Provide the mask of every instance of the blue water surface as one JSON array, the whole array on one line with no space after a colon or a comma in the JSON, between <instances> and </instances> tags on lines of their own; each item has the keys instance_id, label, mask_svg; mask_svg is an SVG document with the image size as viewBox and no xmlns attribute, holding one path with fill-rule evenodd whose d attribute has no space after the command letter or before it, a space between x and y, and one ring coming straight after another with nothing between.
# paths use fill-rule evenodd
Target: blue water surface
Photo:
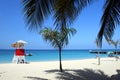
<instances>
[{"instance_id":1,"label":"blue water surface","mask_svg":"<svg viewBox=\"0 0 120 80\"><path fill-rule=\"evenodd\" d=\"M44 61L58 61L59 59L59 54L58 50L25 50L25 53L28 54L32 54L32 56L26 56L25 58L27 62L31 62ZM73 60L84 59L91 58L95 58L96 55L97 57L97 54L93 54L89 53L89 50L63 50L62 53L62 60ZM14 55L14 51L16 50L11 50L3 49L5 50L0 50L0 63L11 63ZM101 54L101 57L105 57L108 55L104 54Z\"/></svg>"}]
</instances>

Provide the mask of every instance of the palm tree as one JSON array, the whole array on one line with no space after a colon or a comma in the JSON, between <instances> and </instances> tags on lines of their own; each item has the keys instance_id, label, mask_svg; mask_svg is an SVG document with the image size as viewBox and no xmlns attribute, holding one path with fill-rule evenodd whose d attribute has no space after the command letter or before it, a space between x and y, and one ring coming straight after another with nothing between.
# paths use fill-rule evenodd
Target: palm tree
<instances>
[{"instance_id":1,"label":"palm tree","mask_svg":"<svg viewBox=\"0 0 120 80\"><path fill-rule=\"evenodd\" d=\"M118 47L119 40L115 41L111 40L108 40L109 45L110 44L113 44L116 50L117 50L117 45ZM118 56L117 51L116 52L115 50L116 56L116 62L118 60Z\"/></svg>"},{"instance_id":2,"label":"palm tree","mask_svg":"<svg viewBox=\"0 0 120 80\"><path fill-rule=\"evenodd\" d=\"M63 71L62 68L61 55L62 48L66 45L68 45L69 41L68 39L70 36L75 34L76 32L77 31L73 28L68 28L64 29L64 32L63 33L59 32L56 30L54 30L50 28L45 28L41 30L40 33L46 41L49 41L53 47L54 45L55 49L57 47L59 50L59 54L60 68L61 73Z\"/></svg>"},{"instance_id":3,"label":"palm tree","mask_svg":"<svg viewBox=\"0 0 120 80\"><path fill-rule=\"evenodd\" d=\"M52 14L55 20L54 21L54 25L55 25L57 29L61 29L61 31L62 31L64 27L68 26L73 23L73 22L82 10L84 8L94 0L22 0L24 14L25 16L26 22L29 26L27 27L31 29L39 28L47 17ZM119 19L120 17L120 0L106 0L106 1L103 8L104 8L104 12L102 17L101 20L101 28L97 36L98 44L99 47L102 47L102 42L103 36L104 36L106 40L110 40L112 37L113 36L116 25L119 25L120 21Z\"/></svg>"},{"instance_id":4,"label":"palm tree","mask_svg":"<svg viewBox=\"0 0 120 80\"><path fill-rule=\"evenodd\" d=\"M52 16L53 16L55 20L54 21L54 25L55 25L57 29L59 29L63 30L63 28L70 25L75 20L78 15L82 10L84 8L93 1L91 0L22 0L23 8L24 13L25 17L26 20L25 20L28 25L29 25L28 28L31 29L39 28L39 26L41 26L45 19L52 14Z\"/></svg>"},{"instance_id":5,"label":"palm tree","mask_svg":"<svg viewBox=\"0 0 120 80\"><path fill-rule=\"evenodd\" d=\"M102 43L103 35L108 42L109 39L110 41L114 33L114 31L116 27L116 26L120 24L120 0L106 0L106 1L103 8L104 8L104 12L102 17L101 20L101 28L98 34L97 38L98 42L98 46L101 47L102 47Z\"/></svg>"},{"instance_id":6,"label":"palm tree","mask_svg":"<svg viewBox=\"0 0 120 80\"><path fill-rule=\"evenodd\" d=\"M96 38L95 42L98 50L98 65L100 65L100 53L101 47L98 46L98 40Z\"/></svg>"}]
</instances>

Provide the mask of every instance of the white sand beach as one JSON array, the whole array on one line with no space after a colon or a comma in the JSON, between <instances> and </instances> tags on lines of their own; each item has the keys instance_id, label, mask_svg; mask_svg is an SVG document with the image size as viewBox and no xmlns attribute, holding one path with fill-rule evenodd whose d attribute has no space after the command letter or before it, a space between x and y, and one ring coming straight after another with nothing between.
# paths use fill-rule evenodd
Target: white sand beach
<instances>
[{"instance_id":1,"label":"white sand beach","mask_svg":"<svg viewBox=\"0 0 120 80\"><path fill-rule=\"evenodd\" d=\"M101 65L98 65L97 59L94 58L94 59L75 60L63 61L62 62L63 69L64 71L63 73L59 72L59 61L40 62L32 62L28 64L12 64L14 63L6 64L0 64L0 80L111 80L109 79L119 80L120 76L120 60L116 61L116 59L114 58L102 58L101 61Z\"/></svg>"}]
</instances>

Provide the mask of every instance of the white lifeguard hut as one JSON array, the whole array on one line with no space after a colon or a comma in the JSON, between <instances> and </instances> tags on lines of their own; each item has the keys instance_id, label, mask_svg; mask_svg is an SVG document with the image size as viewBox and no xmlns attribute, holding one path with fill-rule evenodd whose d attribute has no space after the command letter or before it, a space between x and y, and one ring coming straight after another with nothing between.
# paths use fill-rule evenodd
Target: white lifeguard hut
<instances>
[{"instance_id":1,"label":"white lifeguard hut","mask_svg":"<svg viewBox=\"0 0 120 80\"><path fill-rule=\"evenodd\" d=\"M16 41L16 42L12 44L12 47L16 48L15 53L14 51L14 56L12 62L14 63L18 63L16 64L20 63L24 63L25 61L25 52L24 47L26 43L27 45L27 42L22 40L18 40L20 41Z\"/></svg>"}]
</instances>

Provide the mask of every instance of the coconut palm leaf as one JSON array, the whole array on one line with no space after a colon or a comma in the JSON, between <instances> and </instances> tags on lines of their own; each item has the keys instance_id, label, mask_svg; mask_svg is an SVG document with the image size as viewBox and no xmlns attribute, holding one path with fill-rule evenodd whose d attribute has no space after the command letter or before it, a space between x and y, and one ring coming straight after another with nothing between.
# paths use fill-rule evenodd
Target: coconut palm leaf
<instances>
[{"instance_id":1,"label":"coconut palm leaf","mask_svg":"<svg viewBox=\"0 0 120 80\"><path fill-rule=\"evenodd\" d=\"M117 48L119 41L120 40L113 41L115 40L108 40L108 43L114 45L115 47L116 48Z\"/></svg>"},{"instance_id":2,"label":"coconut palm leaf","mask_svg":"<svg viewBox=\"0 0 120 80\"><path fill-rule=\"evenodd\" d=\"M29 28L29 29L38 28L38 26L42 26L41 25L44 20L44 18L46 18L51 12L52 6L53 8L54 0L22 0L23 7L24 9L23 10L27 25L31 26Z\"/></svg>"},{"instance_id":3,"label":"coconut palm leaf","mask_svg":"<svg viewBox=\"0 0 120 80\"><path fill-rule=\"evenodd\" d=\"M29 27L29 29L33 29L40 28L37 26L41 26L41 24L45 21L43 20L47 18L46 17L50 15L50 13L53 13L54 17L55 21L54 19L54 24L56 27L61 29L62 31L62 28L67 26L73 22L74 20L85 6L86 6L91 2L93 1L91 0L22 0L23 7L24 9L23 8L24 15L26 20L25 20L27 24Z\"/></svg>"},{"instance_id":4,"label":"coconut palm leaf","mask_svg":"<svg viewBox=\"0 0 120 80\"><path fill-rule=\"evenodd\" d=\"M59 42L59 33L55 30L50 29L52 28L45 28L41 30L40 33L40 35L41 33L45 41L47 41L51 42L52 46L57 47L60 45Z\"/></svg>"},{"instance_id":5,"label":"coconut palm leaf","mask_svg":"<svg viewBox=\"0 0 120 80\"><path fill-rule=\"evenodd\" d=\"M61 34L61 43L62 41L61 45L64 46L68 45L69 41L69 38L75 34L77 32L76 29L72 28L66 28Z\"/></svg>"},{"instance_id":6,"label":"coconut palm leaf","mask_svg":"<svg viewBox=\"0 0 120 80\"><path fill-rule=\"evenodd\" d=\"M57 47L65 45L68 45L69 41L69 37L70 37L76 33L76 30L73 28L66 28L66 29L63 33L56 31L58 30L53 30L50 28L45 28L41 30L40 33L40 35L41 33L44 39L45 40L51 42L52 46Z\"/></svg>"},{"instance_id":7,"label":"coconut palm leaf","mask_svg":"<svg viewBox=\"0 0 120 80\"><path fill-rule=\"evenodd\" d=\"M63 27L69 26L76 18L83 8L84 8L91 2L93 1L91 0L56 0L55 3L56 4L58 5L55 5L54 10L54 14L55 12L54 16L55 20L54 24L56 27L57 28L63 30Z\"/></svg>"},{"instance_id":8,"label":"coconut palm leaf","mask_svg":"<svg viewBox=\"0 0 120 80\"><path fill-rule=\"evenodd\" d=\"M106 40L110 40L112 37L114 33L114 31L117 25L119 25L120 21L120 0L106 0L106 3L104 5L104 11L103 15L101 19L101 28L99 32L97 37L98 39L97 38L98 42L98 44L101 48L102 46L102 42L103 36L104 36Z\"/></svg>"}]
</instances>

